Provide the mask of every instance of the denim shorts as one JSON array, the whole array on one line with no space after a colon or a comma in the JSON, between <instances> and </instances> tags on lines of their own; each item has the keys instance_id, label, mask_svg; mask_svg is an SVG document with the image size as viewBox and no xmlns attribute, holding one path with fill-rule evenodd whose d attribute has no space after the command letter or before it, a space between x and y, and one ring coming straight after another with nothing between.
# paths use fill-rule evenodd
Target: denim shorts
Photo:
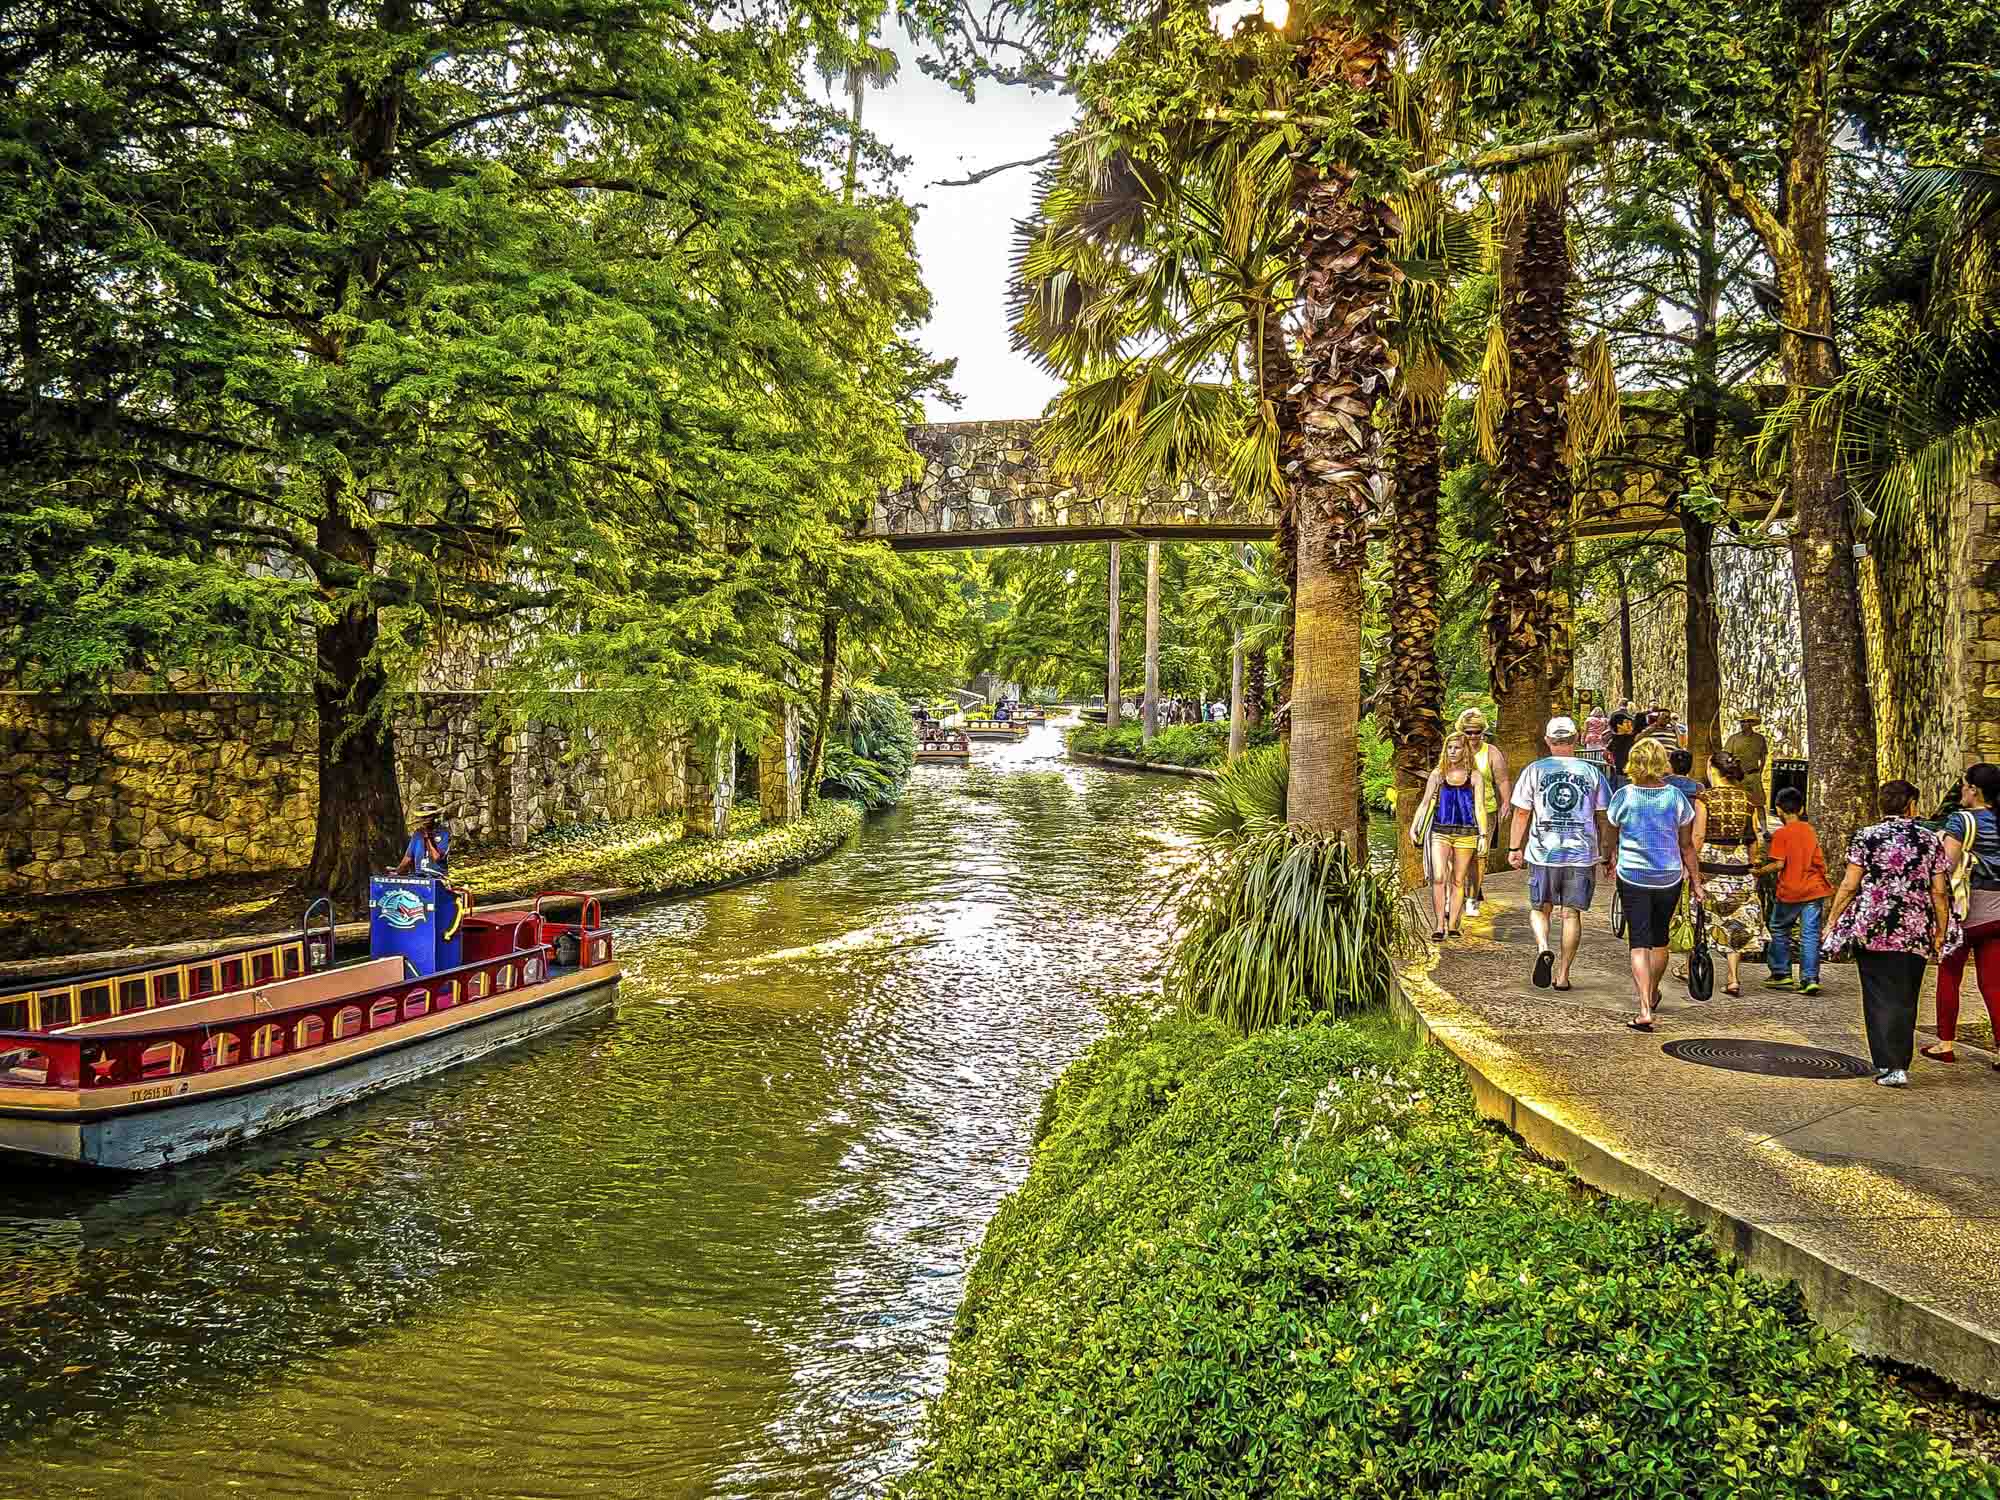
<instances>
[{"instance_id":1,"label":"denim shorts","mask_svg":"<svg viewBox=\"0 0 2000 1500\"><path fill-rule=\"evenodd\" d=\"M1529 903L1535 907L1552 906L1584 911L1589 909L1593 903L1597 868L1596 863L1559 865L1533 864L1529 866Z\"/></svg>"}]
</instances>

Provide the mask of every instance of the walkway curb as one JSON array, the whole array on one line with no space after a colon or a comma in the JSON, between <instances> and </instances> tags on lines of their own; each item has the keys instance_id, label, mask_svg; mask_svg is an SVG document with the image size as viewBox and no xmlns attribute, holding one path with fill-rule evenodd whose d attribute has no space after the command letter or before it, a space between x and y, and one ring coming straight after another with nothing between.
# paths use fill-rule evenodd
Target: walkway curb
<instances>
[{"instance_id":1,"label":"walkway curb","mask_svg":"<svg viewBox=\"0 0 2000 1500\"><path fill-rule=\"evenodd\" d=\"M144 966L285 941L299 936L297 927L274 932L195 940L81 954L59 955L0 963L0 986L62 977L73 973ZM698 885L656 891L627 887L591 889L577 894L597 899L606 913L653 901L665 902L691 900L758 881L797 872L832 856L846 844L845 836L821 852L789 861L774 868ZM335 946L368 940L370 924L365 919L335 924ZM489 904L474 905L478 913L491 913L530 909L535 896L505 896ZM549 910L562 910L575 903L565 898L549 902Z\"/></svg>"},{"instance_id":2,"label":"walkway curb","mask_svg":"<svg viewBox=\"0 0 2000 1500\"><path fill-rule=\"evenodd\" d=\"M1220 773L1206 768L1190 767L1164 763L1149 763L1117 757L1109 757L1065 748L1070 759L1116 769L1149 772L1157 772L1201 779L1219 780Z\"/></svg>"},{"instance_id":3,"label":"walkway curb","mask_svg":"<svg viewBox=\"0 0 2000 1500\"><path fill-rule=\"evenodd\" d=\"M1392 988L1391 1011L1399 1026L1451 1054L1463 1070L1480 1115L1499 1123L1537 1154L1563 1165L1584 1183L1606 1193L1681 1211L1706 1229L1720 1251L1766 1277L1799 1283L1811 1316L1862 1354L1928 1370L1960 1388L2000 1399L2000 1341L1947 1315L1911 1301L1850 1267L1837 1264L1770 1227L1759 1225L1699 1199L1605 1144L1561 1122L1541 1105L1498 1084L1457 1043L1453 1028L1436 1026L1417 1000L1426 991L1444 993L1426 971L1406 970Z\"/></svg>"}]
</instances>

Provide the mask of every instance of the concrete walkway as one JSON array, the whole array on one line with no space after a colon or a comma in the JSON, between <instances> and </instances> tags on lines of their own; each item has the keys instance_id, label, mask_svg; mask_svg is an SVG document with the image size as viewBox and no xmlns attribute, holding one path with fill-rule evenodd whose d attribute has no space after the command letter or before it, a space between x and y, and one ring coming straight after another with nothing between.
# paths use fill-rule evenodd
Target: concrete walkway
<instances>
[{"instance_id":1,"label":"concrete walkway","mask_svg":"<svg viewBox=\"0 0 2000 1500\"><path fill-rule=\"evenodd\" d=\"M1718 993L1710 1003L1694 1003L1670 974L1653 1036L1633 1033L1622 1023L1635 1014L1624 943L1608 930L1609 892L1601 886L1567 995L1531 987L1534 946L1526 914L1523 875L1489 876L1481 915L1403 981L1419 1023L1464 1063L1483 1110L1599 1189L1679 1207L1709 1226L1723 1249L1768 1275L1800 1281L1813 1314L1863 1351L1931 1370L1965 1389L2000 1397L2000 1075L1990 1065L1996 1054L1960 1043L1955 1066L1915 1059L1910 1089L1889 1091L1864 1078L1775 1078L1679 1060L1662 1049L1677 1040L1736 1039L1802 1044L1867 1059L1857 977L1851 965L1827 965L1818 998L1764 990L1765 966L1745 961L1741 1000ZM1933 1040L1932 982L1927 979L1918 1044ZM1967 974L1968 1019L1984 1019L1971 974Z\"/></svg>"}]
</instances>

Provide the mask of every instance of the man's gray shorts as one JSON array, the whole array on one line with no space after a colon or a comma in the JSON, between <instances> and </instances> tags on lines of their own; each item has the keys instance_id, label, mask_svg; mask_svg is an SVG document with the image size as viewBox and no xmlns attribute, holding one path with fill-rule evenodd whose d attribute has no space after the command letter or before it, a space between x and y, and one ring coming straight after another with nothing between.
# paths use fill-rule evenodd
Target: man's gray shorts
<instances>
[{"instance_id":1,"label":"man's gray shorts","mask_svg":"<svg viewBox=\"0 0 2000 1500\"><path fill-rule=\"evenodd\" d=\"M1530 903L1537 907L1551 906L1571 908L1580 911L1590 909L1594 896L1597 868L1596 863L1569 865L1534 864L1529 867Z\"/></svg>"}]
</instances>

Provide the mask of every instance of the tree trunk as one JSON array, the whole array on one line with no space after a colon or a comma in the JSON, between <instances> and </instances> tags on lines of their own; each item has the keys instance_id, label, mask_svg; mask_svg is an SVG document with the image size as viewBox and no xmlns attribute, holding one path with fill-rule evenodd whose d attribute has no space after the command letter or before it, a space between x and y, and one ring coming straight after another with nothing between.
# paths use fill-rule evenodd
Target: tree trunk
<instances>
[{"instance_id":1,"label":"tree trunk","mask_svg":"<svg viewBox=\"0 0 2000 1500\"><path fill-rule=\"evenodd\" d=\"M1872 820L1877 779L1877 738L1865 667L1859 581L1854 553L1855 532L1839 452L1839 414L1813 415L1813 403L1838 377L1833 284L1828 250L1829 126L1827 95L1829 65L1823 4L1808 7L1806 44L1794 90L1790 153L1785 162L1784 198L1790 255L1774 258L1785 324L1779 347L1789 397L1802 408L1792 439L1788 484L1795 511L1791 552L1802 634L1811 779L1808 793L1821 845L1835 866L1852 833Z\"/></svg>"},{"instance_id":2,"label":"tree trunk","mask_svg":"<svg viewBox=\"0 0 2000 1500\"><path fill-rule=\"evenodd\" d=\"M1278 566L1287 590L1279 679L1277 723L1282 743L1289 744L1289 708L1294 682L1296 639L1296 605L1298 594L1296 488L1291 478L1298 473L1303 437L1296 363L1287 342L1280 310L1267 306L1259 320L1257 347L1257 382L1260 398L1271 406L1279 468L1286 487L1280 502L1275 538ZM1261 650L1252 665L1253 699L1251 723L1261 721L1268 668Z\"/></svg>"},{"instance_id":3,"label":"tree trunk","mask_svg":"<svg viewBox=\"0 0 2000 1500\"><path fill-rule=\"evenodd\" d=\"M1566 228L1567 178L1511 206L1501 259L1500 316L1509 356L1509 400L1498 425L1502 505L1488 568L1493 585L1486 623L1498 717L1496 737L1514 773L1539 756L1564 635L1557 590L1557 566L1572 524L1572 489L1566 454L1568 374L1572 351L1567 322L1567 295L1572 274Z\"/></svg>"},{"instance_id":4,"label":"tree trunk","mask_svg":"<svg viewBox=\"0 0 2000 1500\"><path fill-rule=\"evenodd\" d=\"M1118 730L1121 720L1121 674L1120 651L1121 616L1121 544L1115 540L1110 543L1108 578L1109 612L1107 648L1106 731Z\"/></svg>"},{"instance_id":5,"label":"tree trunk","mask_svg":"<svg viewBox=\"0 0 2000 1500\"><path fill-rule=\"evenodd\" d=\"M1145 640L1143 724L1143 741L1149 745L1158 733L1159 670L1159 639L1160 543L1151 541L1148 545L1145 605Z\"/></svg>"},{"instance_id":6,"label":"tree trunk","mask_svg":"<svg viewBox=\"0 0 2000 1500\"><path fill-rule=\"evenodd\" d=\"M400 861L407 835L395 764L386 672L373 657L379 620L371 603L357 598L317 628L314 698L318 721L318 805L314 849L302 883L309 893L329 895L353 905L352 916L365 909L371 875ZM316 541L322 549L368 574L375 560L372 539L332 514L319 522Z\"/></svg>"},{"instance_id":7,"label":"tree trunk","mask_svg":"<svg viewBox=\"0 0 2000 1500\"><path fill-rule=\"evenodd\" d=\"M838 656L839 623L837 614L830 608L823 613L821 629L821 672L813 731L805 759L802 799L807 806L817 802L826 742L829 731Z\"/></svg>"},{"instance_id":8,"label":"tree trunk","mask_svg":"<svg viewBox=\"0 0 2000 1500\"><path fill-rule=\"evenodd\" d=\"M1246 735L1245 672L1246 665L1243 628L1239 624L1234 628L1231 661L1231 694L1228 760L1233 762L1244 753Z\"/></svg>"},{"instance_id":9,"label":"tree trunk","mask_svg":"<svg viewBox=\"0 0 2000 1500\"><path fill-rule=\"evenodd\" d=\"M1389 612L1390 641L1375 715L1392 747L1395 823L1405 824L1416 806L1442 745L1445 684L1437 661L1440 583L1438 546L1440 477L1438 411L1435 403L1417 403L1405 396L1395 403L1391 436L1395 457L1395 499L1388 541L1392 606ZM1422 884L1422 856L1406 839L1398 839L1403 884L1412 887Z\"/></svg>"},{"instance_id":10,"label":"tree trunk","mask_svg":"<svg viewBox=\"0 0 2000 1500\"><path fill-rule=\"evenodd\" d=\"M1619 576L1619 613L1621 656L1621 703L1635 701L1635 673L1630 592L1626 577L1621 569Z\"/></svg>"},{"instance_id":11,"label":"tree trunk","mask_svg":"<svg viewBox=\"0 0 2000 1500\"><path fill-rule=\"evenodd\" d=\"M1395 272L1388 253L1401 228L1388 202L1362 195L1353 170L1339 162L1317 167L1302 155L1294 163L1294 197L1302 227L1299 282L1304 314L1300 384L1301 453L1290 482L1297 516L1297 648L1292 698L1288 819L1293 826L1342 837L1358 861L1366 858L1359 816L1358 736L1364 567L1369 519L1387 485L1374 412L1389 397L1394 363L1385 335ZM1388 37L1322 25L1309 32L1298 49L1306 85L1343 87L1354 97L1363 125L1387 133L1383 98L1390 80Z\"/></svg>"},{"instance_id":12,"label":"tree trunk","mask_svg":"<svg viewBox=\"0 0 2000 1500\"><path fill-rule=\"evenodd\" d=\"M1680 517L1684 546L1686 594L1684 645L1686 664L1686 711L1696 776L1703 774L1709 757L1722 740L1719 636L1712 548L1714 525L1682 505ZM1720 424L1717 331L1720 311L1721 269L1716 244L1717 206L1713 190L1703 190L1697 212L1697 285L1692 332L1695 381L1688 410L1685 445L1688 457L1707 464L1716 454Z\"/></svg>"},{"instance_id":13,"label":"tree trunk","mask_svg":"<svg viewBox=\"0 0 2000 1500\"><path fill-rule=\"evenodd\" d=\"M1245 713L1246 725L1253 728L1262 723L1267 704L1268 682L1268 668L1265 650L1260 649L1247 652L1245 700Z\"/></svg>"}]
</instances>

